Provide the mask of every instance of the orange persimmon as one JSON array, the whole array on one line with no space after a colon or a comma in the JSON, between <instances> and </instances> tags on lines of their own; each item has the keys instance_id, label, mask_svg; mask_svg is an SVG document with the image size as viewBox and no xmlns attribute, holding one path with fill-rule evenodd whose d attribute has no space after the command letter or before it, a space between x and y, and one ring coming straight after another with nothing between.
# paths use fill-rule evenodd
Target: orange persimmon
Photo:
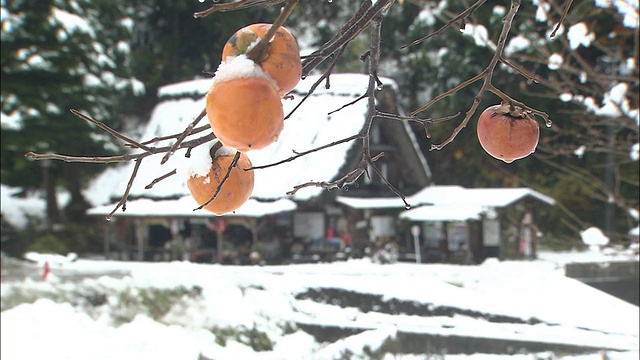
<instances>
[{"instance_id":1,"label":"orange persimmon","mask_svg":"<svg viewBox=\"0 0 640 360\"><path fill-rule=\"evenodd\" d=\"M532 112L516 107L512 107L507 103L491 106L484 110L479 117L477 124L477 135L481 146L490 155L507 163L526 157L533 153L537 147L540 135L539 125L534 118Z\"/></svg>"},{"instance_id":2,"label":"orange persimmon","mask_svg":"<svg viewBox=\"0 0 640 360\"><path fill-rule=\"evenodd\" d=\"M259 53L255 62L278 84L278 92L281 97L293 89L301 79L302 67L299 48L296 40L289 30L281 26L276 32L268 47ZM232 35L226 43L222 52L222 61L231 56L237 56L242 54L246 54L257 41L264 36L271 26L271 24L263 23L256 23L242 28Z\"/></svg>"},{"instance_id":3,"label":"orange persimmon","mask_svg":"<svg viewBox=\"0 0 640 360\"><path fill-rule=\"evenodd\" d=\"M254 188L254 174L253 170L244 170L252 167L251 161L246 154L240 153L237 163L231 170L228 177L224 180L229 168L234 159L235 152L222 152L218 151L211 158L211 165L209 171L206 175L202 176L198 174L191 174L187 181L187 186L192 196L199 205L203 205L213 197L220 183L225 180L215 198L202 208L217 215L221 215L236 210L248 200Z\"/></svg>"},{"instance_id":4,"label":"orange persimmon","mask_svg":"<svg viewBox=\"0 0 640 360\"><path fill-rule=\"evenodd\" d=\"M206 96L206 111L212 130L224 146L230 147L242 152L261 149L271 144L277 140L284 125L284 114L281 99L271 81L265 78L255 77L240 77L223 81L215 82Z\"/></svg>"}]
</instances>

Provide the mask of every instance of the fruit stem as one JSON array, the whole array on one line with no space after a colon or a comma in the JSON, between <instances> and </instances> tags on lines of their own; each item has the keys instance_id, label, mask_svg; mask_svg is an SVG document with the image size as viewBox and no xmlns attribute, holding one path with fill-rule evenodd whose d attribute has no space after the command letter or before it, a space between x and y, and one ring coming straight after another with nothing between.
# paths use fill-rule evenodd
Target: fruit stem
<instances>
[{"instance_id":1,"label":"fruit stem","mask_svg":"<svg viewBox=\"0 0 640 360\"><path fill-rule=\"evenodd\" d=\"M527 111L521 107L517 105L512 101L508 100L502 100L500 107L495 111L501 115L508 115L512 117L516 117L521 118L525 117Z\"/></svg>"},{"instance_id":2,"label":"fruit stem","mask_svg":"<svg viewBox=\"0 0 640 360\"><path fill-rule=\"evenodd\" d=\"M210 156L212 160L216 158L216 155L217 151L221 149L223 145L222 144L219 140L215 140L215 142L211 147L209 151Z\"/></svg>"},{"instance_id":3,"label":"fruit stem","mask_svg":"<svg viewBox=\"0 0 640 360\"><path fill-rule=\"evenodd\" d=\"M290 0L282 9L279 15L266 33L255 46L248 51L246 55L250 59L257 63L259 62L260 54L264 53L268 47L271 40L274 36L279 28L280 28L291 13L297 4L299 0Z\"/></svg>"},{"instance_id":4,"label":"fruit stem","mask_svg":"<svg viewBox=\"0 0 640 360\"><path fill-rule=\"evenodd\" d=\"M510 115L523 117L526 115L525 113L536 115L540 117L544 120L547 127L552 127L552 121L546 113L527 106L523 103L512 98L497 88L490 84L487 90L493 93L502 98L502 103L503 109L505 102L515 105L516 112L507 111L504 113L510 113ZM517 111L520 111L519 116Z\"/></svg>"}]
</instances>

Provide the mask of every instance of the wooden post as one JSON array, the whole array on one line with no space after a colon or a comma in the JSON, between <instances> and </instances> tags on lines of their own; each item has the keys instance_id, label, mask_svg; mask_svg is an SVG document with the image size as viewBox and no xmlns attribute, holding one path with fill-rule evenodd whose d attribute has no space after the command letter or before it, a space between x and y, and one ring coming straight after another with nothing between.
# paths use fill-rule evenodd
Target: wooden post
<instances>
[{"instance_id":1,"label":"wooden post","mask_svg":"<svg viewBox=\"0 0 640 360\"><path fill-rule=\"evenodd\" d=\"M222 264L222 253L223 245L222 247L223 241L223 233L220 228L220 226L216 226L216 236L217 242L216 240L217 246L217 257L218 263Z\"/></svg>"},{"instance_id":2,"label":"wooden post","mask_svg":"<svg viewBox=\"0 0 640 360\"><path fill-rule=\"evenodd\" d=\"M113 222L109 222L109 223L105 225L103 223L104 237L104 241L103 245L104 253L106 259L109 259L110 249L110 230Z\"/></svg>"},{"instance_id":3,"label":"wooden post","mask_svg":"<svg viewBox=\"0 0 640 360\"><path fill-rule=\"evenodd\" d=\"M139 261L143 261L144 259L144 237L145 223L144 219L136 219L135 223L136 225L136 231L137 253L137 260Z\"/></svg>"},{"instance_id":4,"label":"wooden post","mask_svg":"<svg viewBox=\"0 0 640 360\"><path fill-rule=\"evenodd\" d=\"M251 218L250 221L251 225L252 239L252 247L256 246L259 240L258 237L258 222L259 218Z\"/></svg>"}]
</instances>

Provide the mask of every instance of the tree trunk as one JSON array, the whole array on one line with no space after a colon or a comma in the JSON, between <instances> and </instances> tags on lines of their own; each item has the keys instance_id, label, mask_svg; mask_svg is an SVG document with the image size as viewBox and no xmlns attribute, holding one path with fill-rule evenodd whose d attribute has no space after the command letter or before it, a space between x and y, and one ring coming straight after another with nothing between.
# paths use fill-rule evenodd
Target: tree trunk
<instances>
[{"instance_id":1,"label":"tree trunk","mask_svg":"<svg viewBox=\"0 0 640 360\"><path fill-rule=\"evenodd\" d=\"M51 171L51 160L42 160L43 181L43 185L45 192L46 211L45 222L45 228L48 234L52 231L53 225L60 221L60 213L57 199L56 188L56 180Z\"/></svg>"}]
</instances>

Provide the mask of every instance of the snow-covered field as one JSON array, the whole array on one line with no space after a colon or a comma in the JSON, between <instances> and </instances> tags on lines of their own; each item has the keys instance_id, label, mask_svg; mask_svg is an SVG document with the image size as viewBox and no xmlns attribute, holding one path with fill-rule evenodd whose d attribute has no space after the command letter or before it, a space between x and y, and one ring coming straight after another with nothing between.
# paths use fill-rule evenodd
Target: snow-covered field
<instances>
[{"instance_id":1,"label":"snow-covered field","mask_svg":"<svg viewBox=\"0 0 640 360\"><path fill-rule=\"evenodd\" d=\"M563 266L566 262L638 260L637 255L607 255L591 252L541 253L536 261L499 261L493 258L478 266L403 263L379 264L363 259L332 263L277 266L224 266L182 262L160 263L124 262L67 258L59 257L50 262L51 273L42 281L42 258L26 265L33 275L21 280L5 276L2 284L1 359L217 359L428 359L432 358L465 359L603 359L603 352L596 350L578 355L513 350L511 354L432 352L418 353L389 345L402 334L430 335L434 338L462 337L583 346L604 349L608 359L639 359L639 308L565 276ZM352 329L351 333L331 342L319 340L303 329L324 327L332 329ZM374 301L372 307L360 306L349 296ZM391 311L389 305L402 306L404 310ZM345 295L341 297L326 297L328 293Z\"/></svg>"}]
</instances>

